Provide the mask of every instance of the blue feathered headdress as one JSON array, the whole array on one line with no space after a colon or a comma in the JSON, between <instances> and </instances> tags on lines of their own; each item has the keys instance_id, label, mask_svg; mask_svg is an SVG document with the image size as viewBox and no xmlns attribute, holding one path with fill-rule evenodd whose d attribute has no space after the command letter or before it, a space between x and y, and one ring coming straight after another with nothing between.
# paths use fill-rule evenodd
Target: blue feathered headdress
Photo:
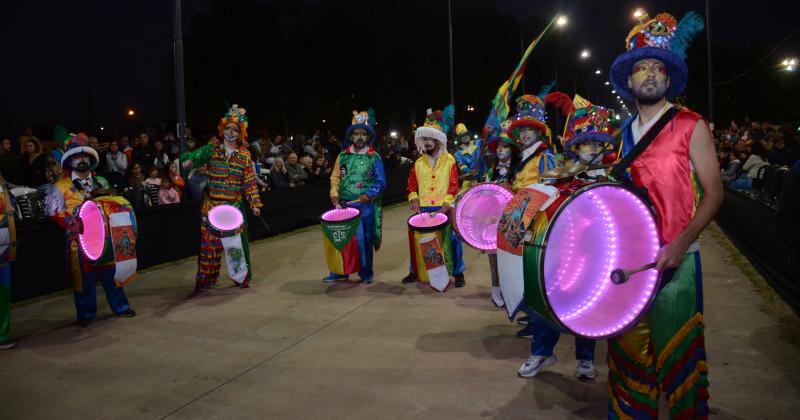
<instances>
[{"instance_id":1,"label":"blue feathered headdress","mask_svg":"<svg viewBox=\"0 0 800 420\"><path fill-rule=\"evenodd\" d=\"M366 130L370 137L367 144L372 144L376 137L376 133L373 127L376 125L375 112L373 108L369 108L368 110L359 112L354 109L351 125L346 129L345 136L345 144L349 143L350 138L354 130L360 128Z\"/></svg>"}]
</instances>

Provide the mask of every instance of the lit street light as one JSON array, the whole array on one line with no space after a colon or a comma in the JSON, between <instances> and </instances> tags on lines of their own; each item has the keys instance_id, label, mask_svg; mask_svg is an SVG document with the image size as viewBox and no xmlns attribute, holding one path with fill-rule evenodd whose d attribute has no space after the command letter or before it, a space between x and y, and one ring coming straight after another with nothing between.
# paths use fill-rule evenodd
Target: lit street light
<instances>
[{"instance_id":1,"label":"lit street light","mask_svg":"<svg viewBox=\"0 0 800 420\"><path fill-rule=\"evenodd\" d=\"M595 70L595 74L598 75L602 74L601 73L601 71L602 70L599 69Z\"/></svg>"},{"instance_id":2,"label":"lit street light","mask_svg":"<svg viewBox=\"0 0 800 420\"><path fill-rule=\"evenodd\" d=\"M390 137L394 139L395 138L397 138L398 134L396 131L391 131L390 133Z\"/></svg>"},{"instance_id":3,"label":"lit street light","mask_svg":"<svg viewBox=\"0 0 800 420\"><path fill-rule=\"evenodd\" d=\"M611 84L609 83L611 82L607 81L603 84L607 86Z\"/></svg>"},{"instance_id":4,"label":"lit street light","mask_svg":"<svg viewBox=\"0 0 800 420\"><path fill-rule=\"evenodd\" d=\"M788 58L783 60L782 65L784 66L784 70L788 71L789 72L793 72L797 67L798 63L798 59L794 58Z\"/></svg>"},{"instance_id":5,"label":"lit street light","mask_svg":"<svg viewBox=\"0 0 800 420\"><path fill-rule=\"evenodd\" d=\"M586 59L590 57L590 51L587 49L585 49L581 51L580 56L581 59Z\"/></svg>"},{"instance_id":6,"label":"lit street light","mask_svg":"<svg viewBox=\"0 0 800 420\"><path fill-rule=\"evenodd\" d=\"M135 111L132 109L128 109L127 112L127 116L129 117L133 117L135 115Z\"/></svg>"},{"instance_id":7,"label":"lit street light","mask_svg":"<svg viewBox=\"0 0 800 420\"><path fill-rule=\"evenodd\" d=\"M647 15L646 14L643 9L639 8L637 8L633 13L633 17L637 19L639 19L645 15Z\"/></svg>"},{"instance_id":8,"label":"lit street light","mask_svg":"<svg viewBox=\"0 0 800 420\"><path fill-rule=\"evenodd\" d=\"M556 21L556 25L559 27L563 27L563 26L567 25L568 21L567 17L562 15L558 17Z\"/></svg>"}]
</instances>

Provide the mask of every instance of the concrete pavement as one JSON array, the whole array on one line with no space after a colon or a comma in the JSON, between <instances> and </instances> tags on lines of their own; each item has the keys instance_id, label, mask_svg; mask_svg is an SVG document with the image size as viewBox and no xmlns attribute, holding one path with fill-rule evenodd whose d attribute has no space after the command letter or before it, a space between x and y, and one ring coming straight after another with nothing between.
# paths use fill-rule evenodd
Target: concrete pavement
<instances>
[{"instance_id":1,"label":"concrete pavement","mask_svg":"<svg viewBox=\"0 0 800 420\"><path fill-rule=\"evenodd\" d=\"M529 352L529 341L516 338L517 325L509 323L503 312L491 304L487 257L465 247L467 287L440 294L414 285L400 284L408 265L405 208L391 208L386 215L383 248L376 255L376 282L370 286L353 283L324 284L320 281L326 272L319 227L251 244L256 285L243 291L222 280L219 287L194 299L184 298L193 289L194 259L147 270L126 290L132 305L140 314L132 319L113 318L99 290L101 319L84 329L75 325L71 294L61 294L13 309L11 334L20 347L0 354L0 418L465 418L605 418L606 403L605 343L598 344L596 362L600 374L595 382L578 382L574 377L574 341L565 336L555 349L560 361L534 379L518 379L516 371ZM712 414L720 418L765 419L793 418L800 410L800 351L778 337L778 322L759 310L759 296L739 269L727 262L727 251L708 234L702 244Z\"/></svg>"}]
</instances>

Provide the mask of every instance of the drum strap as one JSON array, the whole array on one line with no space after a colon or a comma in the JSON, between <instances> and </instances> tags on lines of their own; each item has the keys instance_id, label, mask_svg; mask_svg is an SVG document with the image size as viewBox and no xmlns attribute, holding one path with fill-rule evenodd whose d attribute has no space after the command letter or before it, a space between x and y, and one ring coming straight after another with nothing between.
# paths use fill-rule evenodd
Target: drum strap
<instances>
[{"instance_id":1,"label":"drum strap","mask_svg":"<svg viewBox=\"0 0 800 420\"><path fill-rule=\"evenodd\" d=\"M658 135L661 131L674 117L678 112L678 107L670 107L659 119L640 140L629 153L622 158L620 162L615 165L612 170L612 176L618 181L625 183L629 179L626 172L636 158L640 156Z\"/></svg>"}]
</instances>

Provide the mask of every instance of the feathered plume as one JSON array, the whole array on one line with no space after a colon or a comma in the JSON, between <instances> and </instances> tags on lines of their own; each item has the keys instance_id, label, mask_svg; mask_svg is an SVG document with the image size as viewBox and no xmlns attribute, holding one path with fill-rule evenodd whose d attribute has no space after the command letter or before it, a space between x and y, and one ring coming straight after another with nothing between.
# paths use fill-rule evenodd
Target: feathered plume
<instances>
[{"instance_id":1,"label":"feathered plume","mask_svg":"<svg viewBox=\"0 0 800 420\"><path fill-rule=\"evenodd\" d=\"M455 109L453 104L450 104L442 110L442 114L445 134L449 134L455 123Z\"/></svg>"},{"instance_id":2,"label":"feathered plume","mask_svg":"<svg viewBox=\"0 0 800 420\"><path fill-rule=\"evenodd\" d=\"M69 134L68 130L64 127L60 125L57 125L54 131L54 140L59 143L63 145L63 144L69 136Z\"/></svg>"},{"instance_id":3,"label":"feathered plume","mask_svg":"<svg viewBox=\"0 0 800 420\"><path fill-rule=\"evenodd\" d=\"M369 126L374 128L376 123L375 113L374 109L370 107L367 111L368 117L368 124Z\"/></svg>"},{"instance_id":4,"label":"feathered plume","mask_svg":"<svg viewBox=\"0 0 800 420\"><path fill-rule=\"evenodd\" d=\"M545 95L543 99L545 104L552 105L556 107L562 115L566 116L573 112L574 108L573 102L569 96L561 92L554 92Z\"/></svg>"},{"instance_id":5,"label":"feathered plume","mask_svg":"<svg viewBox=\"0 0 800 420\"><path fill-rule=\"evenodd\" d=\"M688 11L678 24L676 29L674 32L675 37L672 42L671 46L671 50L682 58L686 59L686 52L695 36L704 28L704 21L695 11Z\"/></svg>"},{"instance_id":6,"label":"feathered plume","mask_svg":"<svg viewBox=\"0 0 800 420\"><path fill-rule=\"evenodd\" d=\"M552 91L556 84L556 80L552 80L550 83L543 85L540 91L537 95L537 97L538 97L544 101L544 99L548 93Z\"/></svg>"}]
</instances>

